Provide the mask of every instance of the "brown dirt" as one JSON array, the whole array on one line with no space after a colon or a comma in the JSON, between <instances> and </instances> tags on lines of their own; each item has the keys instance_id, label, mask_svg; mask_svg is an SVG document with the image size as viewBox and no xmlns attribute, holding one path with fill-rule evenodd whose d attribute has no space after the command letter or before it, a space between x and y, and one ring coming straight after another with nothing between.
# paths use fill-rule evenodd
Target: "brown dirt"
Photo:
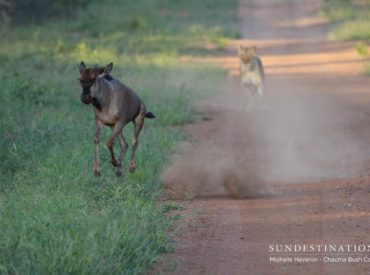
<instances>
[{"instance_id":1,"label":"brown dirt","mask_svg":"<svg viewBox=\"0 0 370 275\"><path fill-rule=\"evenodd\" d=\"M318 259L318 263L270 263L269 246L279 244L352 244L369 244L370 222L369 200L370 190L370 98L369 88L370 79L360 75L363 62L356 54L351 42L333 42L326 39L330 24L317 17L321 2L317 0L241 0L240 5L241 28L246 39L233 42L228 56L205 60L209 62L220 62L230 69L230 76L223 93L203 103L198 107L212 118L185 127L197 142L190 144L185 144L174 157L173 164L164 173L163 177L170 198L196 198L182 202L186 209L179 212L186 216L179 224L179 232L175 239L175 253L168 256L167 261L177 260L180 264L174 274L370 274L370 263L328 263L323 260L326 255L310 255ZM267 76L267 109L244 112L243 97L237 74L238 61L236 55L236 46L241 43L258 45ZM303 257L304 252L293 255Z\"/></svg>"}]
</instances>

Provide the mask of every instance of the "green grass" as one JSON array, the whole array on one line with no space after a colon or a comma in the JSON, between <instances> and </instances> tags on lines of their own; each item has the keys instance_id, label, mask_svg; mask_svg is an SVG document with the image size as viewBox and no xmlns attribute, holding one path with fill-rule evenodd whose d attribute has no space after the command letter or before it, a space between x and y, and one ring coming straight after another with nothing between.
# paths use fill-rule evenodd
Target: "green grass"
<instances>
[{"instance_id":1,"label":"green grass","mask_svg":"<svg viewBox=\"0 0 370 275\"><path fill-rule=\"evenodd\" d=\"M370 2L366 4L365 2L361 4L355 1L347 0L325 0L321 11L321 15L337 23L334 29L329 35L330 39L347 40L370 40L370 33L369 29L370 23Z\"/></svg>"},{"instance_id":2,"label":"green grass","mask_svg":"<svg viewBox=\"0 0 370 275\"><path fill-rule=\"evenodd\" d=\"M0 59L1 106L0 111L0 274L139 274L150 268L161 254L171 250L168 234L172 227L172 219L168 212L173 206L158 204L161 193L160 174L176 144L185 138L179 126L197 119L191 106L195 101L216 92L222 84L225 73L220 69L207 66L198 67L178 62L180 55L218 55L229 39L238 35L235 31L237 1L210 0L200 1L153 0L129 1L92 1L85 10L77 11L78 19L45 22L41 25L5 26L1 28ZM88 65L114 63L113 75L136 90L146 103L148 109L157 115L156 120L147 120L141 135L137 154L138 168L135 174L126 174L120 178L115 178L105 141L111 131L105 128L101 144L102 177L94 179L92 170L94 125L92 107L81 104L79 98L81 91L78 82L78 64L83 59ZM132 125L123 130L129 140L132 135ZM203 48L206 43L215 43L214 49Z\"/></svg>"},{"instance_id":3,"label":"green grass","mask_svg":"<svg viewBox=\"0 0 370 275\"><path fill-rule=\"evenodd\" d=\"M366 1L340 0L325 0L321 11L321 15L335 22L335 27L329 34L329 38L335 40L353 40L360 41L356 44L355 48L359 55L364 58L368 58L370 35L370 2ZM370 75L370 65L366 64L364 67L364 72L366 75Z\"/></svg>"},{"instance_id":4,"label":"green grass","mask_svg":"<svg viewBox=\"0 0 370 275\"><path fill-rule=\"evenodd\" d=\"M370 19L364 18L365 19L352 20L348 22L346 22L337 27L336 29L331 32L329 37L333 39L344 40L364 40L369 41L370 39Z\"/></svg>"}]
</instances>

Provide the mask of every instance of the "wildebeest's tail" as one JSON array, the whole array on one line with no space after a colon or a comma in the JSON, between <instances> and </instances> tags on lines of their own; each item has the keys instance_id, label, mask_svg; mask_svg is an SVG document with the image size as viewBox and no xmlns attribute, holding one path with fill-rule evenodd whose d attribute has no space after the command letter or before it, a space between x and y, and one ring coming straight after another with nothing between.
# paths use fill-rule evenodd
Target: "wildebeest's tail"
<instances>
[{"instance_id":1,"label":"wildebeest's tail","mask_svg":"<svg viewBox=\"0 0 370 275\"><path fill-rule=\"evenodd\" d=\"M152 119L156 117L154 113L150 112L147 112L145 116L147 118Z\"/></svg>"}]
</instances>

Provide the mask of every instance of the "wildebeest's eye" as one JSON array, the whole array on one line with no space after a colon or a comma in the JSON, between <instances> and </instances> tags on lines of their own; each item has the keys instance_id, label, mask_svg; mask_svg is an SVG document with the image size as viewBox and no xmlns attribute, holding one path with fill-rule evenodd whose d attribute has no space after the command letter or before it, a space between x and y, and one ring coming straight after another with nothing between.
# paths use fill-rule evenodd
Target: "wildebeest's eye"
<instances>
[{"instance_id":1,"label":"wildebeest's eye","mask_svg":"<svg viewBox=\"0 0 370 275\"><path fill-rule=\"evenodd\" d=\"M92 80L86 80L78 79L81 85L84 86L91 86L93 85L95 81L94 79Z\"/></svg>"}]
</instances>

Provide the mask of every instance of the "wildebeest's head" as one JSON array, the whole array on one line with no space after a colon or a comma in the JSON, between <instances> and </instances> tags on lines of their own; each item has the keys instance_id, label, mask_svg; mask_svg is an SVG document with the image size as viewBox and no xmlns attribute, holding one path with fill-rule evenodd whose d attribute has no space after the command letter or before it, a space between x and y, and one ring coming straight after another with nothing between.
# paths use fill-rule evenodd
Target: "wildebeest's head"
<instances>
[{"instance_id":1,"label":"wildebeest's head","mask_svg":"<svg viewBox=\"0 0 370 275\"><path fill-rule=\"evenodd\" d=\"M81 61L79 68L80 76L79 80L82 88L81 101L86 104L92 103L97 96L97 89L93 89L97 79L104 77L109 74L112 70L113 66L112 62L104 67L99 67L95 66L94 68L86 68L85 62Z\"/></svg>"}]
</instances>

